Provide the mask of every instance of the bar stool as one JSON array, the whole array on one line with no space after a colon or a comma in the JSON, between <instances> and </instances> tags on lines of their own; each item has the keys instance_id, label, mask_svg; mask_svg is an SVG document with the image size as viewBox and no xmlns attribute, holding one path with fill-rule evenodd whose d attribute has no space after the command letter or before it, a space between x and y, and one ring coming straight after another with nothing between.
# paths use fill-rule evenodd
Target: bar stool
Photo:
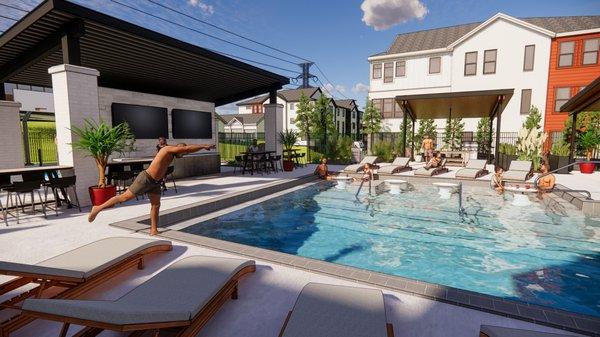
<instances>
[{"instance_id":1,"label":"bar stool","mask_svg":"<svg viewBox=\"0 0 600 337\"><path fill-rule=\"evenodd\" d=\"M10 176L6 176L2 175L4 176L0 176L0 190L4 190L7 187L11 186L11 181ZM4 221L6 226L8 226L8 213L7 215L8 207L8 203L6 209L3 205L1 199L0 200L0 208L2 212L3 218Z\"/></svg>"},{"instance_id":2,"label":"bar stool","mask_svg":"<svg viewBox=\"0 0 600 337\"><path fill-rule=\"evenodd\" d=\"M177 193L177 189L174 176L174 166L169 166L162 181L161 182L162 192L163 196L166 190L167 190L166 183L169 177L170 177L172 184L173 182L173 187L175 191L175 193Z\"/></svg>"},{"instance_id":3,"label":"bar stool","mask_svg":"<svg viewBox=\"0 0 600 337\"><path fill-rule=\"evenodd\" d=\"M4 188L8 192L7 199L7 208L14 206L16 215L17 223L19 223L19 205L24 213L25 211L25 204L24 202L26 193L31 195L31 205L34 215L36 210L35 205L35 192L37 192L42 208L42 212L45 218L47 218L45 207L46 208L44 200L42 199L40 190L42 183L41 181L34 181L13 182L11 186ZM13 202L13 193L15 196L15 202ZM23 199L21 199L21 195L23 195ZM7 209L7 214L10 213Z\"/></svg>"},{"instance_id":4,"label":"bar stool","mask_svg":"<svg viewBox=\"0 0 600 337\"><path fill-rule=\"evenodd\" d=\"M238 156L233 157L235 158L234 163L234 169L233 174L237 173L236 172L236 169L239 168L243 171L243 169L244 161L243 156L238 155Z\"/></svg>"},{"instance_id":5,"label":"bar stool","mask_svg":"<svg viewBox=\"0 0 600 337\"><path fill-rule=\"evenodd\" d=\"M73 190L75 198L77 208L81 213L81 209L76 189L76 176L68 176L70 177L53 178L51 177L48 182L44 183L44 202L46 205L46 207L52 209L52 208L48 206L48 199L47 201L48 194L48 190L51 189L55 197L55 204L54 211L58 217L58 209L60 206L58 194L58 189L62 190L67 191L70 186ZM73 204L70 200L66 200L70 205ZM68 194L65 193L67 197L68 199Z\"/></svg>"}]
</instances>

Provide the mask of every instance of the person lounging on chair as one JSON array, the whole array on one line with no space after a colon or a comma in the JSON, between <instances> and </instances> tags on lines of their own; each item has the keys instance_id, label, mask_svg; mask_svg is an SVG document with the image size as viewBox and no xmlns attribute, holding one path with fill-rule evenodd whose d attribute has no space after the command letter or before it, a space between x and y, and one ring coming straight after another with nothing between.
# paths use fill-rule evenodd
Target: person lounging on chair
<instances>
[{"instance_id":1,"label":"person lounging on chair","mask_svg":"<svg viewBox=\"0 0 600 337\"><path fill-rule=\"evenodd\" d=\"M427 164L427 165L416 170L414 174L417 176L432 176L448 172L448 169L445 167L447 160L446 158L442 158L440 152L437 152L435 156Z\"/></svg>"}]
</instances>

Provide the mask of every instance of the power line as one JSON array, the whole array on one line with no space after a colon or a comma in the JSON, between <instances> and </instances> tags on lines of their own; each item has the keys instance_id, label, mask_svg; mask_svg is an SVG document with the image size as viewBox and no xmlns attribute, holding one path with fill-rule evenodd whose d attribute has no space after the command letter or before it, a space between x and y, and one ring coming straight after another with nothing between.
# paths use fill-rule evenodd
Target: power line
<instances>
[{"instance_id":1,"label":"power line","mask_svg":"<svg viewBox=\"0 0 600 337\"><path fill-rule=\"evenodd\" d=\"M146 0L156 5L189 18L198 22L200 22L209 26L220 30L228 33L235 36L257 44L270 49L299 59L308 62L313 62L302 57L285 51L268 45L259 41L249 38L227 29L197 18L188 14L175 9L166 5L157 2L153 0Z\"/></svg>"},{"instance_id":2,"label":"power line","mask_svg":"<svg viewBox=\"0 0 600 337\"><path fill-rule=\"evenodd\" d=\"M124 4L116 0L109 0L120 5L142 13L155 18L175 25L215 39L220 41L226 43L260 54L269 57L285 62L296 65L296 63L288 60L259 51L236 43L229 41L207 33L201 31L169 20L159 16L150 13L135 7Z\"/></svg>"},{"instance_id":3,"label":"power line","mask_svg":"<svg viewBox=\"0 0 600 337\"><path fill-rule=\"evenodd\" d=\"M0 3L1 6L3 6L13 9L21 11L27 13L31 10L30 9L28 10L21 8L19 8L19 7L8 4Z\"/></svg>"},{"instance_id":4,"label":"power line","mask_svg":"<svg viewBox=\"0 0 600 337\"><path fill-rule=\"evenodd\" d=\"M322 74L326 81L333 85L333 89L336 91L343 97L347 99L350 99L345 95L341 92L341 91L337 89L327 77L318 65L318 64L315 63L315 65L318 71Z\"/></svg>"},{"instance_id":5,"label":"power line","mask_svg":"<svg viewBox=\"0 0 600 337\"><path fill-rule=\"evenodd\" d=\"M273 68L278 69L284 71L286 71L297 74L301 74L299 72L284 68L268 64L253 60L234 55L219 51L209 49L210 51L226 56L234 58L248 62L250 62L264 66Z\"/></svg>"}]
</instances>

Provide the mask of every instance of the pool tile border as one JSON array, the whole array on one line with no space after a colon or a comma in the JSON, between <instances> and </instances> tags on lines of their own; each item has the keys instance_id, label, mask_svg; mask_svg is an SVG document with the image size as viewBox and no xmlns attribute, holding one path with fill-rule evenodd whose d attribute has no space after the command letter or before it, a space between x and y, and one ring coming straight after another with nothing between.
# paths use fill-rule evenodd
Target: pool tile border
<instances>
[{"instance_id":1,"label":"pool tile border","mask_svg":"<svg viewBox=\"0 0 600 337\"><path fill-rule=\"evenodd\" d=\"M470 291L362 269L265 249L168 229L161 232L159 236L208 248L271 262L293 268L340 278L368 285L406 293L420 297L516 319L591 336L600 337L600 318L498 297ZM207 214L245 202L257 199L276 192L316 180L313 176L305 176L293 180L273 183L259 189L239 192L168 210L161 215L161 228L182 220ZM148 233L148 215L114 223L110 225L138 232ZM416 179L438 180L434 178L401 177L409 181ZM465 181L469 185L482 185L476 181Z\"/></svg>"}]
</instances>

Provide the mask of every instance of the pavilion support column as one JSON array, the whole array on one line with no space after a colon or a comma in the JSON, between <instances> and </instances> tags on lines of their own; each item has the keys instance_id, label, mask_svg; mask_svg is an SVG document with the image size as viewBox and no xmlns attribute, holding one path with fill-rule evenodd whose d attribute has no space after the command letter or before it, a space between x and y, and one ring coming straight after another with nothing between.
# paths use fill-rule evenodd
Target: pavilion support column
<instances>
[{"instance_id":1,"label":"pavilion support column","mask_svg":"<svg viewBox=\"0 0 600 337\"><path fill-rule=\"evenodd\" d=\"M489 125L489 137L488 144L487 159L488 165L491 161L491 155L493 140L493 116L494 118L493 114L490 118Z\"/></svg>"},{"instance_id":2,"label":"pavilion support column","mask_svg":"<svg viewBox=\"0 0 600 337\"><path fill-rule=\"evenodd\" d=\"M283 104L265 104L264 107L265 111L264 116L265 142L266 142L265 147L266 151L276 151L277 154L282 154L282 146L279 142L278 137L279 133L283 130Z\"/></svg>"},{"instance_id":3,"label":"pavilion support column","mask_svg":"<svg viewBox=\"0 0 600 337\"><path fill-rule=\"evenodd\" d=\"M577 117L578 113L573 113L571 132L570 144L569 159L569 163L574 163L575 145L576 147L575 142L577 127ZM573 168L573 166L571 166L572 167L568 167L570 172Z\"/></svg>"},{"instance_id":4,"label":"pavilion support column","mask_svg":"<svg viewBox=\"0 0 600 337\"><path fill-rule=\"evenodd\" d=\"M74 173L77 177L77 183L76 187L79 200L82 206L87 206L91 204L87 187L97 185L98 179L98 171L94 160L80 151L74 151L71 143L77 140L75 135L71 130L72 126L82 127L86 119L99 121L99 103L97 78L99 74L98 70L67 64L50 67L48 71L51 75L54 101L56 125L56 137L59 165L73 166Z\"/></svg>"},{"instance_id":5,"label":"pavilion support column","mask_svg":"<svg viewBox=\"0 0 600 337\"><path fill-rule=\"evenodd\" d=\"M496 138L494 159L494 163L495 167L498 166L499 160L499 146L500 142L501 126L501 113L498 111L496 114ZM508 168L503 168L506 169Z\"/></svg>"},{"instance_id":6,"label":"pavilion support column","mask_svg":"<svg viewBox=\"0 0 600 337\"><path fill-rule=\"evenodd\" d=\"M408 115L406 109L406 107L404 107L403 110L403 125L402 144L402 152L401 156L404 157L406 154L406 148L407 130L407 126L408 122L407 119Z\"/></svg>"},{"instance_id":7,"label":"pavilion support column","mask_svg":"<svg viewBox=\"0 0 600 337\"><path fill-rule=\"evenodd\" d=\"M21 103L9 101L0 100L0 133L2 136L2 151L0 151L0 168L6 169L23 167L24 163L23 154L23 147L19 112L20 114Z\"/></svg>"},{"instance_id":8,"label":"pavilion support column","mask_svg":"<svg viewBox=\"0 0 600 337\"><path fill-rule=\"evenodd\" d=\"M415 135L416 121L413 117L412 122L412 128L411 147L411 159L409 160L413 161L415 160L414 153L416 152L415 149L415 142L414 144Z\"/></svg>"}]
</instances>

